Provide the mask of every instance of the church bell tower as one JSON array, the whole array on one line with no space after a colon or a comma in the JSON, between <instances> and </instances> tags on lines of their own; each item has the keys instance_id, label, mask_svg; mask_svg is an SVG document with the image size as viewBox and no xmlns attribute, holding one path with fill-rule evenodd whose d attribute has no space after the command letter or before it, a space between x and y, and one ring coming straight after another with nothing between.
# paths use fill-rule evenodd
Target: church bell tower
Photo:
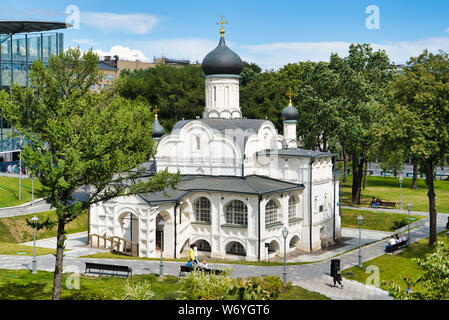
<instances>
[{"instance_id":1,"label":"church bell tower","mask_svg":"<svg viewBox=\"0 0 449 320\"><path fill-rule=\"evenodd\" d=\"M243 63L241 59L237 54L227 47L225 42L223 25L228 23L223 21L223 16L222 21L217 23L222 26L220 31L221 37L218 46L205 57L202 63L202 68L205 75L205 87L206 105L203 118L237 119L242 117L239 101L239 84L240 74L243 67Z\"/></svg>"}]
</instances>

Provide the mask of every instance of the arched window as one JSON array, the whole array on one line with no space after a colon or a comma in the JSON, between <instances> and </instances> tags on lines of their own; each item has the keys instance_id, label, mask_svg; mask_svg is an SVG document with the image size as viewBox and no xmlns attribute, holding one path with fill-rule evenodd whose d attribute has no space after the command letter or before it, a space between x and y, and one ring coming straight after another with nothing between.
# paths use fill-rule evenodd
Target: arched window
<instances>
[{"instance_id":1,"label":"arched window","mask_svg":"<svg viewBox=\"0 0 449 320\"><path fill-rule=\"evenodd\" d=\"M226 247L226 253L228 254L241 255L245 256L246 254L245 250L243 246L243 245L238 242L230 242Z\"/></svg>"},{"instance_id":2,"label":"arched window","mask_svg":"<svg viewBox=\"0 0 449 320\"><path fill-rule=\"evenodd\" d=\"M247 207L242 201L238 200L234 200L227 205L226 204L225 211L225 219L227 224L240 225L248 226L247 225Z\"/></svg>"},{"instance_id":3,"label":"arched window","mask_svg":"<svg viewBox=\"0 0 449 320\"><path fill-rule=\"evenodd\" d=\"M197 151L201 149L201 141L199 136L196 136L196 149Z\"/></svg>"},{"instance_id":4,"label":"arched window","mask_svg":"<svg viewBox=\"0 0 449 320\"><path fill-rule=\"evenodd\" d=\"M291 196L293 197L290 197L288 207L288 217L289 219L293 219L297 217L296 212L296 207L297 203L295 197Z\"/></svg>"},{"instance_id":5,"label":"arched window","mask_svg":"<svg viewBox=\"0 0 449 320\"><path fill-rule=\"evenodd\" d=\"M278 219L278 206L277 206L275 201L272 199L266 204L265 211L265 224L268 224L276 222Z\"/></svg>"},{"instance_id":6,"label":"arched window","mask_svg":"<svg viewBox=\"0 0 449 320\"><path fill-rule=\"evenodd\" d=\"M197 245L198 251L211 252L211 248L210 243L205 240L198 240L195 244Z\"/></svg>"},{"instance_id":7,"label":"arched window","mask_svg":"<svg viewBox=\"0 0 449 320\"><path fill-rule=\"evenodd\" d=\"M205 197L201 197L194 202L194 213L196 221L201 222L210 223L211 221L211 214L210 216L211 209L211 205L210 201L206 198Z\"/></svg>"}]
</instances>

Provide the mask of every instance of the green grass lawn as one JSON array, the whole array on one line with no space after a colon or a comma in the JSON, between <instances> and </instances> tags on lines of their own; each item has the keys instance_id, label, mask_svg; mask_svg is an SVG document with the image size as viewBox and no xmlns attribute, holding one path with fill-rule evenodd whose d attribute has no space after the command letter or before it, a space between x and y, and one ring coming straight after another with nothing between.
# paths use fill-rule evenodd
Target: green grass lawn
<instances>
[{"instance_id":1,"label":"green grass lawn","mask_svg":"<svg viewBox=\"0 0 449 320\"><path fill-rule=\"evenodd\" d=\"M32 256L33 254L33 248L32 246L22 245L14 243L8 243L0 242L0 255L15 255L19 256L21 255L28 256ZM57 251L54 249L52 249L36 247L36 255L38 256L40 255L53 254Z\"/></svg>"},{"instance_id":2,"label":"green grass lawn","mask_svg":"<svg viewBox=\"0 0 449 320\"><path fill-rule=\"evenodd\" d=\"M0 218L0 242L11 243L19 243L31 241L33 240L33 229L26 224L26 219L30 220L35 214L41 222L45 220L49 217L53 220L56 220L55 211L46 211L41 213L5 218ZM87 218L87 214L82 214L73 221L66 225L66 229L67 234L80 232L88 230ZM54 237L57 235L57 226L55 226L50 230L42 229L36 232L36 239L42 239Z\"/></svg>"},{"instance_id":3,"label":"green grass lawn","mask_svg":"<svg viewBox=\"0 0 449 320\"><path fill-rule=\"evenodd\" d=\"M0 207L7 207L20 205L32 201L32 179L22 179L21 185L22 185L21 195L21 199L19 202L19 178L16 178L0 176ZM41 183L36 179L34 179L34 199L42 198L43 196Z\"/></svg>"},{"instance_id":4,"label":"green grass lawn","mask_svg":"<svg viewBox=\"0 0 449 320\"><path fill-rule=\"evenodd\" d=\"M400 195L400 188L398 178L392 177L388 177L368 176L366 189L362 189L361 200L361 206L368 207L369 202L375 197L385 201L392 201L397 203L395 208L399 209ZM406 210L406 204L411 203L413 206L412 211L419 211L428 212L429 210L427 191L427 187L424 179L418 179L418 189L410 189L412 182L412 178L404 178L402 185L402 193L403 209ZM449 181L435 180L435 191L437 198L437 212L449 213ZM342 198L342 205L353 205L351 201L352 176L348 176L346 182L342 184L341 196Z\"/></svg>"},{"instance_id":5,"label":"green grass lawn","mask_svg":"<svg viewBox=\"0 0 449 320\"><path fill-rule=\"evenodd\" d=\"M365 272L366 268L371 265L378 266L380 273L380 288L386 289L381 284L382 281L391 280L400 285L404 289L406 288L405 283L402 281L401 276L405 276L411 278L416 278L424 273L423 271L416 263L412 262L412 258L425 258L426 255L434 252L434 249L427 246L428 242L428 237L417 242L411 244L410 248L394 255L389 254L385 254L369 261L363 262L363 270L356 266L342 271L343 276L348 279L355 280L365 284L367 277L371 275ZM438 234L438 240L449 243L449 239L445 231ZM352 272L352 275L347 274Z\"/></svg>"},{"instance_id":6,"label":"green grass lawn","mask_svg":"<svg viewBox=\"0 0 449 320\"><path fill-rule=\"evenodd\" d=\"M53 283L53 273L41 271L34 275L28 270L0 270L0 300L47 300L51 299L51 295ZM68 289L65 285L69 274L63 274L61 299L72 300L109 299L115 294L121 292L125 283L126 279L118 277L101 276L97 277L80 276L80 285L79 289ZM129 277L130 282L150 281L155 296L154 300L171 300L176 299L179 288L179 277L166 276L163 281L157 281L157 275L149 274L151 275L134 275ZM299 287L293 287L280 295L277 300L328 300L328 298L318 293L309 291Z\"/></svg>"},{"instance_id":7,"label":"green grass lawn","mask_svg":"<svg viewBox=\"0 0 449 320\"><path fill-rule=\"evenodd\" d=\"M363 210L347 209L342 209L342 214L341 221L342 227L354 228L358 228L357 216L362 215L364 219L363 222L362 229L376 230L383 231L393 231L408 224L408 215L403 214L399 213L390 213L379 211L374 212L370 211ZM411 215L411 220L416 219L410 222L413 222L425 218L424 216Z\"/></svg>"}]
</instances>

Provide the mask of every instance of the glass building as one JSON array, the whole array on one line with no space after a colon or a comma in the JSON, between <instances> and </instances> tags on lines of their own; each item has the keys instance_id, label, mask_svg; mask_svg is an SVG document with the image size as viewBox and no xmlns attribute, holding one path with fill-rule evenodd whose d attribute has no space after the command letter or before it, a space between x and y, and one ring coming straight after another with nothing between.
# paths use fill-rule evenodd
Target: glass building
<instances>
[{"instance_id":1,"label":"glass building","mask_svg":"<svg viewBox=\"0 0 449 320\"><path fill-rule=\"evenodd\" d=\"M33 62L39 59L47 64L51 56L63 52L64 48L63 41L63 34L58 32L39 32L58 29L62 29L67 27L65 23L30 21L0 21L0 90L9 90L14 83L24 87L29 84L29 79L28 75ZM0 162L5 161L13 161L18 160L18 156L15 151L19 149L22 144L22 138L14 135L14 129L1 115L1 105L0 107Z\"/></svg>"}]
</instances>

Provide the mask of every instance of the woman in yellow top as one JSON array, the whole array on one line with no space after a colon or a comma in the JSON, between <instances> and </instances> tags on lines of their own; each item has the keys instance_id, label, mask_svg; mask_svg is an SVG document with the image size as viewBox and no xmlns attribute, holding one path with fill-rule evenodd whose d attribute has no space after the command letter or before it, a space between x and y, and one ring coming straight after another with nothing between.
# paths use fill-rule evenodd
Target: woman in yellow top
<instances>
[{"instance_id":1,"label":"woman in yellow top","mask_svg":"<svg viewBox=\"0 0 449 320\"><path fill-rule=\"evenodd\" d=\"M189 251L188 260L195 261L195 253L193 247L194 247L193 243L190 247Z\"/></svg>"}]
</instances>

